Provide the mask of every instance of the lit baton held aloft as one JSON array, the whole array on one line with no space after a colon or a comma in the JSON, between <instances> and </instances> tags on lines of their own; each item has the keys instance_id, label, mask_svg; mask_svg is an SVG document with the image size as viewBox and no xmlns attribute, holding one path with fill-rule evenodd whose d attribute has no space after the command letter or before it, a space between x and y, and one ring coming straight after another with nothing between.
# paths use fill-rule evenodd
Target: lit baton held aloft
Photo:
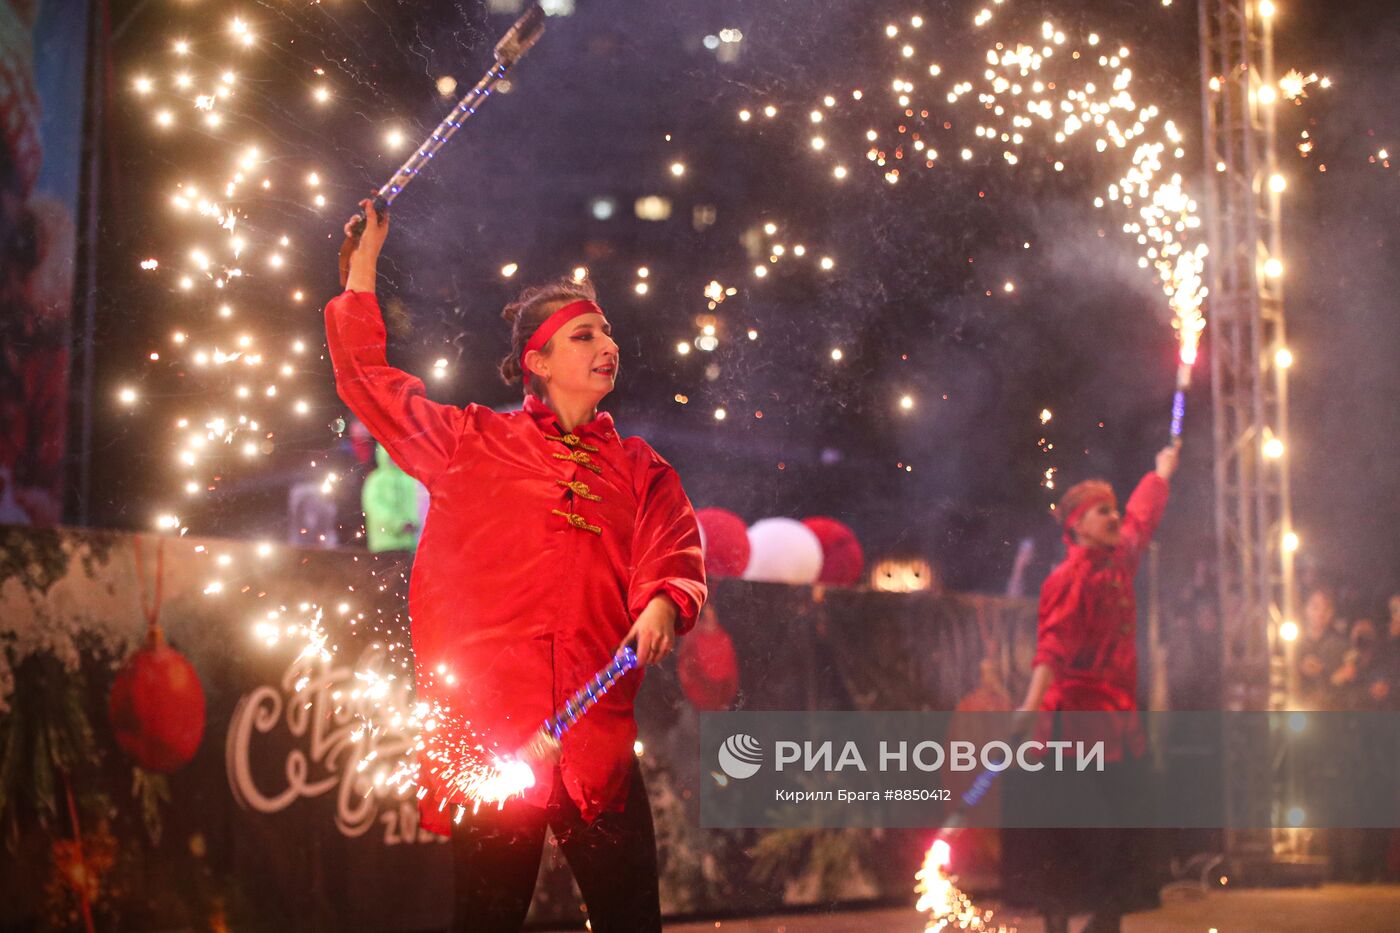
<instances>
[{"instance_id":1,"label":"lit baton held aloft","mask_svg":"<svg viewBox=\"0 0 1400 933\"><path fill-rule=\"evenodd\" d=\"M495 63L432 132L429 136L378 191L373 200L375 210L382 215L398 196L470 117L474 115L496 86L543 34L544 13L536 2L515 22L499 41L494 50ZM353 220L351 229L356 238L363 232L367 217L361 210Z\"/></svg>"},{"instance_id":2,"label":"lit baton held aloft","mask_svg":"<svg viewBox=\"0 0 1400 933\"><path fill-rule=\"evenodd\" d=\"M1186 396L1191 384L1192 370L1197 355L1195 343L1183 345L1179 355L1175 390L1173 399L1170 432L1170 439L1174 442L1181 438L1186 404Z\"/></svg>"}]
</instances>

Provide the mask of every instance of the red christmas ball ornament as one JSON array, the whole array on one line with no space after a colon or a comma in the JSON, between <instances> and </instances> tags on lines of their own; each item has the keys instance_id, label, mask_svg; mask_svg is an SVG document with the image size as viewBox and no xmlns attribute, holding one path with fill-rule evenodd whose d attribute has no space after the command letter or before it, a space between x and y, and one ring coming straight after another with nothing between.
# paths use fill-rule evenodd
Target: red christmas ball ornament
<instances>
[{"instance_id":1,"label":"red christmas ball ornament","mask_svg":"<svg viewBox=\"0 0 1400 933\"><path fill-rule=\"evenodd\" d=\"M822 548L823 559L819 582L825 584L850 586L859 583L863 577L865 560L862 548L854 532L842 522L828 517L816 516L803 519L803 523L817 536Z\"/></svg>"},{"instance_id":2,"label":"red christmas ball ornament","mask_svg":"<svg viewBox=\"0 0 1400 933\"><path fill-rule=\"evenodd\" d=\"M109 699L109 719L120 747L145 770L169 774L187 764L197 751L205 726L205 697L196 669L183 655L166 644L159 630L154 628L145 645L128 659L114 679Z\"/></svg>"},{"instance_id":3,"label":"red christmas ball ornament","mask_svg":"<svg viewBox=\"0 0 1400 933\"><path fill-rule=\"evenodd\" d=\"M730 637L708 611L694 630L682 639L678 662L678 673L683 692L692 705L699 711L714 711L727 709L738 692L738 678L737 657Z\"/></svg>"},{"instance_id":4,"label":"red christmas ball ornament","mask_svg":"<svg viewBox=\"0 0 1400 933\"><path fill-rule=\"evenodd\" d=\"M713 577L740 577L744 572L750 560L750 545L747 525L736 513L720 508L705 508L697 511L696 515L700 528L706 573Z\"/></svg>"}]
</instances>

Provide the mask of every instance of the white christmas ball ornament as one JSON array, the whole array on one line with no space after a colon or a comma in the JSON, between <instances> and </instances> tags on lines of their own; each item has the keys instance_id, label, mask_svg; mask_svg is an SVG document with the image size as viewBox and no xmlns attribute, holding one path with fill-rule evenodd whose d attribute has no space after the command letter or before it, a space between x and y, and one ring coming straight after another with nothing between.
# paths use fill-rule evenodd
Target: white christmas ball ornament
<instances>
[{"instance_id":1,"label":"white christmas ball ornament","mask_svg":"<svg viewBox=\"0 0 1400 933\"><path fill-rule=\"evenodd\" d=\"M821 571L823 556L819 538L802 522L789 518L775 517L760 520L749 527L750 559L742 577L747 580L793 584L809 584L817 581Z\"/></svg>"}]
</instances>

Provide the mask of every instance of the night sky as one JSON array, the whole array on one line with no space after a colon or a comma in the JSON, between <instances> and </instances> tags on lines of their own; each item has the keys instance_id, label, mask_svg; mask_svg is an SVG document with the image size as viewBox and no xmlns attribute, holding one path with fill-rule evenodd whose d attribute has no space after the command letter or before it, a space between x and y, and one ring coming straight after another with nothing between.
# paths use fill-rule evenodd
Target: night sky
<instances>
[{"instance_id":1,"label":"night sky","mask_svg":"<svg viewBox=\"0 0 1400 933\"><path fill-rule=\"evenodd\" d=\"M400 300L411 326L392 340L391 360L426 377L438 357L450 360L450 379L428 382L435 399L506 406L519 397L494 374L508 337L498 311L519 287L588 266L624 349L622 380L604 406L675 464L695 505L732 508L750 522L771 515L833 515L854 527L871 555L917 552L934 560L953 589L1001 590L1021 537L1039 542L1035 582L1059 555L1041 473L1055 465L1057 486L1102 474L1126 494L1166 439L1176 349L1162 294L1093 198L1112 178L1084 140L1056 154L1029 142L1015 167L986 150L967 163L955 158L972 108L930 105L929 136L944 152L938 166L889 185L849 141L851 177L839 184L807 147L802 116L827 93L841 97L829 135L849 139L867 117L840 117L853 86L884 94L898 66L884 24L918 11L927 19L919 49L944 66L937 87L977 73L988 41L1037 33L1041 18L1133 48L1135 97L1157 103L1187 134L1186 184L1199 195L1200 88L1193 3L1011 3L989 29L971 28L972 3L650 3L580 0L573 16L550 18L545 36L515 73L511 92L493 99L396 206L380 294ZM160 134L128 87L135 72L168 73L170 39L219 35L226 25L203 6L113 2L113 72L100 250L97 472L90 512L95 525L145 529L161 503L178 502L195 533L284 537L286 487L340 456L330 425L342 414L322 352L319 305L334 293L338 227L359 197L382 182L409 150L387 153L383 135L391 125L416 141L451 105L434 87L447 74L464 90L487 65L491 43L513 18L476 3L249 4L244 13L268 37L230 109L246 116L240 132ZM1399 155L1400 8L1390 3L1280 4L1278 65L1331 76L1336 86L1281 108L1280 165L1289 179L1285 220L1294 421L1289 443L1304 570L1352 591L1362 613L1400 585L1397 336L1397 170L1367 160L1384 147ZM298 382L317 405L301 424L278 424L276 451L255 468L229 469L203 507L186 508L177 489L168 421L203 404L199 379L175 361L147 364L146 353L212 311L207 295L180 294L167 274L143 274L139 261L187 252L192 228L170 215L172 184L255 133L290 178L317 170L330 205L319 211L279 189L258 205L249 232L290 234L289 272L246 283L235 326L315 345ZM1161 540L1167 585L1179 587L1213 546L1208 366L1202 358L1188 410L1185 457ZM746 245L769 220L814 255L777 264L761 283ZM721 341L716 351L677 355L675 344L695 338L711 278L741 290L714 310ZM149 402L134 414L106 403L112 385L136 382ZM653 223L633 217L633 201L649 194L671 199L671 218ZM701 41L725 28L743 31L732 62ZM739 109L777 104L783 118L740 123ZM331 106L309 106L310 88L321 79L337 88ZM1317 144L1305 159L1294 148L1304 128ZM634 293L638 266L650 269L646 296ZM599 197L616 204L606 221L592 211ZM836 268L822 272L811 259L830 254Z\"/></svg>"}]
</instances>

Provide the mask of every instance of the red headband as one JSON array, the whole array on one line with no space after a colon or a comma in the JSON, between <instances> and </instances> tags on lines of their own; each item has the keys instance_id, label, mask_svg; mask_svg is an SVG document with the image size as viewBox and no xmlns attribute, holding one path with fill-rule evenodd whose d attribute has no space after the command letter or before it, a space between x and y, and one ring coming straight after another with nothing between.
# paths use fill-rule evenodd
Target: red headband
<instances>
[{"instance_id":1,"label":"red headband","mask_svg":"<svg viewBox=\"0 0 1400 933\"><path fill-rule=\"evenodd\" d=\"M520 360L523 378L528 381L529 372L525 365L526 355L532 351L541 351L556 332L571 319L584 314L593 313L603 314L602 309L591 300L581 299L566 304L549 316L532 334L521 353Z\"/></svg>"},{"instance_id":2,"label":"red headband","mask_svg":"<svg viewBox=\"0 0 1400 933\"><path fill-rule=\"evenodd\" d=\"M1074 526L1083 515L1090 509L1104 502L1115 502L1117 497L1110 493L1103 493L1099 495L1091 496L1076 506L1066 517L1064 523L1064 537L1070 541Z\"/></svg>"}]
</instances>

